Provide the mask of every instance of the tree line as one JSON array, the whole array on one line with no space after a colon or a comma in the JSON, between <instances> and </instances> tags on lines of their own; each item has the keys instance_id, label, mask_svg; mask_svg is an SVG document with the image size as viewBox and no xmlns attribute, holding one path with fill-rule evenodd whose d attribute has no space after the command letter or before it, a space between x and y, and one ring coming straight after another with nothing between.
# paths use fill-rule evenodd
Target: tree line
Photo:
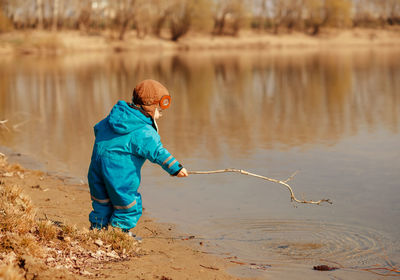
<instances>
[{"instance_id":1,"label":"tree line","mask_svg":"<svg viewBox=\"0 0 400 280\"><path fill-rule=\"evenodd\" d=\"M74 29L92 33L108 30L113 31L111 36L123 40L127 31L134 29L138 38L144 38L151 34L176 41L190 30L215 35L237 36L241 29L246 28L274 33L300 31L313 35L317 35L322 27L335 27L339 28L360 27L381 28L392 25L400 25L400 0L0 0L0 32L16 29L42 29L55 31L65 29Z\"/></svg>"}]
</instances>

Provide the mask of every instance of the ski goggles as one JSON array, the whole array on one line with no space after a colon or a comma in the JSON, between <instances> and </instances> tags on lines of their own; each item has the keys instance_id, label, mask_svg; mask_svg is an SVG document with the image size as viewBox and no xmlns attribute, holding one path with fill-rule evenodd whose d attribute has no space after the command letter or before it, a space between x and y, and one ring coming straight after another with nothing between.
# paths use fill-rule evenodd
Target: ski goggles
<instances>
[{"instance_id":1,"label":"ski goggles","mask_svg":"<svg viewBox=\"0 0 400 280\"><path fill-rule=\"evenodd\" d=\"M147 105L157 105L157 104L159 105L161 109L165 110L166 109L170 106L171 102L171 96L167 95L163 95L165 96L162 96L160 100L157 101L153 101L155 102L148 104L144 104Z\"/></svg>"}]
</instances>

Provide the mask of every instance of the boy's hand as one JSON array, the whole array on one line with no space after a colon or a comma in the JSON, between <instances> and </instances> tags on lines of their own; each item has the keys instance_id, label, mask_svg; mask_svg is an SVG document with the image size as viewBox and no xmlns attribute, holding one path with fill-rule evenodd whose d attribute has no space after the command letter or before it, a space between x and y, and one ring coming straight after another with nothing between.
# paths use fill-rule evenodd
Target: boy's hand
<instances>
[{"instance_id":1,"label":"boy's hand","mask_svg":"<svg viewBox=\"0 0 400 280\"><path fill-rule=\"evenodd\" d=\"M187 172L186 168L182 168L178 174L177 173L177 177L187 177L188 176L188 172Z\"/></svg>"}]
</instances>

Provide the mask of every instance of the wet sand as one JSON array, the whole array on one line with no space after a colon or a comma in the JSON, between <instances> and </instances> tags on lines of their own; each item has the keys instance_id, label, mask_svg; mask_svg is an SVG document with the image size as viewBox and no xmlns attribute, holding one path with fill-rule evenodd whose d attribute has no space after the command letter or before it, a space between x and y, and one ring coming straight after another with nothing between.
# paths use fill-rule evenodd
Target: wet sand
<instances>
[{"instance_id":1,"label":"wet sand","mask_svg":"<svg viewBox=\"0 0 400 280\"><path fill-rule=\"evenodd\" d=\"M134 257L127 261L105 263L102 271L87 271L98 274L97 279L113 278L118 279L239 279L227 273L225 269L236 265L228 260L216 257L207 253L207 245L195 237L180 233L171 225L158 223L145 211L144 215L139 222L138 226L132 231L143 239L138 257ZM79 228L89 228L88 217L91 207L88 186L84 184L67 184L66 178L24 168L20 169L19 165L7 166L0 169L0 180L5 184L18 186L22 188L24 193L30 197L34 205L38 208L37 217L41 219L47 219L54 222L60 222L64 224L75 225ZM86 276L71 274L65 275L66 271L46 267L43 260L38 259L31 263L29 267L30 274L37 274L37 279L84 279ZM9 170L20 170L16 173Z\"/></svg>"}]
</instances>

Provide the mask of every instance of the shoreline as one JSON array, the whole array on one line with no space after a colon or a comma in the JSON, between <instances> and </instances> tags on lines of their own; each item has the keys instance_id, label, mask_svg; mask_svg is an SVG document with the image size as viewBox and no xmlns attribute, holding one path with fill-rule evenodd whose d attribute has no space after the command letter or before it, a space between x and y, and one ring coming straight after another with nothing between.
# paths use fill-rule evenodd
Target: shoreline
<instances>
[{"instance_id":1,"label":"shoreline","mask_svg":"<svg viewBox=\"0 0 400 280\"><path fill-rule=\"evenodd\" d=\"M368 29L355 28L351 29L323 29L319 36L311 36L300 32L284 33L276 35L265 32L259 32L243 30L238 37L222 36L215 36L191 33L176 42L171 41L165 38L159 38L152 36L148 36L144 39L137 39L134 31L128 32L125 40L121 41L109 38L108 32L104 31L95 35L87 35L77 31L66 30L54 33L49 31L16 31L0 34L0 55L8 55L12 54L21 55L37 54L42 55L59 55L83 52L127 53L138 52L142 53L163 52L183 52L194 51L199 52L221 50L252 50L295 49L319 49L340 48L379 47L391 47L400 45L400 29Z\"/></svg>"},{"instance_id":2,"label":"shoreline","mask_svg":"<svg viewBox=\"0 0 400 280\"><path fill-rule=\"evenodd\" d=\"M225 259L208 253L206 242L177 231L174 225L157 222L144 208L144 213L133 232L144 239L139 245L139 255L126 260L110 261L103 262L101 270L86 270L92 275L97 274L96 278L102 279L111 278L124 279L136 277L142 279L243 279L229 274L226 270L237 265ZM6 186L17 187L21 188L24 195L28 196L37 210L36 219L50 221L55 224L75 225L79 229L87 230L89 224L87 216L90 211L90 197L87 185L67 183L57 176L50 175L41 171L26 169L18 164L4 163L4 158L0 155L0 181ZM65 276L66 270L45 267L46 260L38 258L31 260L31 256L22 256L27 263L26 272L36 274L39 279L53 279L57 278L70 279L87 279L88 276L70 273ZM5 263L0 258L0 264Z\"/></svg>"}]
</instances>

